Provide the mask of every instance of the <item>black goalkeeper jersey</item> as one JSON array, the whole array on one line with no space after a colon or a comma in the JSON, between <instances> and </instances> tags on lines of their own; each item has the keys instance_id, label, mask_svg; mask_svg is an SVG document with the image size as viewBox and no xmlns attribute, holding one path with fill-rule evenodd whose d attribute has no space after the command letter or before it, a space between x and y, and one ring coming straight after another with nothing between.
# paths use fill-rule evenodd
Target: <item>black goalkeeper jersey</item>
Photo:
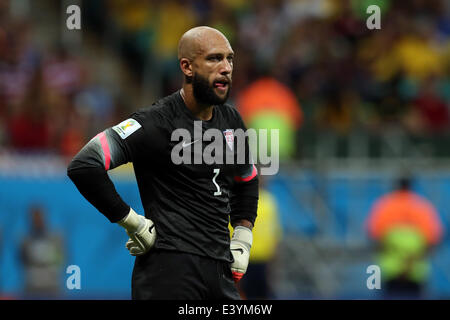
<instances>
[{"instance_id":1,"label":"black goalkeeper jersey","mask_svg":"<svg viewBox=\"0 0 450 320\"><path fill-rule=\"evenodd\" d=\"M257 180L256 169L252 161L247 140L245 140L245 163L237 164L237 142L233 133L238 129L247 130L239 114L233 107L226 104L213 107L213 115L210 121L201 121L195 118L184 102L179 91L133 114L130 118L96 136L73 160L69 168L69 175L75 183L82 194L113 222L114 218L108 217L108 206L102 206L97 198L79 183L75 177L77 169L101 166L107 170L128 162L133 164L145 215L154 222L157 234L155 248L174 250L191 253L231 262L232 258L229 248L230 240L228 225L230 220L243 218L254 222L256 215L256 206L250 210L241 208L238 199L242 197L257 199ZM203 135L207 129L218 129L222 134L223 154L232 153L233 163L227 163L225 157L218 163L207 164L202 155L211 142L204 139ZM180 154L189 155L190 161L179 162ZM240 196L239 185L252 186L244 190ZM182 131L183 135L174 134Z\"/></svg>"}]
</instances>

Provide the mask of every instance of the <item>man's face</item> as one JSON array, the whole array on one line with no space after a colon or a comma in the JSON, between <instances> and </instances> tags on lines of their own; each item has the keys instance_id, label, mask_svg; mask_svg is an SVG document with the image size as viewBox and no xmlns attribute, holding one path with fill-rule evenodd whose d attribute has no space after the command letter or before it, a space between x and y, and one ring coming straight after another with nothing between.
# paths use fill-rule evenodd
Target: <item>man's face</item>
<instances>
[{"instance_id":1,"label":"man's face","mask_svg":"<svg viewBox=\"0 0 450 320\"><path fill-rule=\"evenodd\" d=\"M234 54L228 42L221 37L215 37L204 46L204 48L193 62L193 70L192 83L194 96L199 103L210 105L219 105L225 103L229 95L232 83L233 58Z\"/></svg>"},{"instance_id":2,"label":"man's face","mask_svg":"<svg viewBox=\"0 0 450 320\"><path fill-rule=\"evenodd\" d=\"M214 80L211 85L211 83L208 78L203 76L198 73L195 73L192 78L193 93L196 100L200 103L208 105L219 105L223 104L227 101L229 94L231 86L231 80L226 84L228 85L218 84L214 85ZM226 90L225 94L224 96L222 92ZM217 90L222 91L218 93Z\"/></svg>"}]
</instances>

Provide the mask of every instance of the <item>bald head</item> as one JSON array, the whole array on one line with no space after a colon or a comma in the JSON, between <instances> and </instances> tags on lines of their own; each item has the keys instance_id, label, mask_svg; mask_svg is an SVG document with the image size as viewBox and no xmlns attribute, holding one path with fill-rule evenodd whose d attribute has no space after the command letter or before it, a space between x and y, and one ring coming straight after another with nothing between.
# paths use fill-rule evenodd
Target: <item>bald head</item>
<instances>
[{"instance_id":1,"label":"bald head","mask_svg":"<svg viewBox=\"0 0 450 320\"><path fill-rule=\"evenodd\" d=\"M197 55L200 55L209 49L207 48L217 43L224 42L231 47L227 39L221 32L216 29L210 27L204 26L199 26L191 29L184 33L179 42L178 47L178 59L186 58L191 61L193 61Z\"/></svg>"},{"instance_id":2,"label":"bald head","mask_svg":"<svg viewBox=\"0 0 450 320\"><path fill-rule=\"evenodd\" d=\"M186 99L194 105L198 104L209 107L213 105L223 104L227 100L230 90L232 82L233 61L234 53L228 40L220 31L206 26L201 26L189 30L180 38L178 49L178 56L180 68L184 75L183 90Z\"/></svg>"}]
</instances>

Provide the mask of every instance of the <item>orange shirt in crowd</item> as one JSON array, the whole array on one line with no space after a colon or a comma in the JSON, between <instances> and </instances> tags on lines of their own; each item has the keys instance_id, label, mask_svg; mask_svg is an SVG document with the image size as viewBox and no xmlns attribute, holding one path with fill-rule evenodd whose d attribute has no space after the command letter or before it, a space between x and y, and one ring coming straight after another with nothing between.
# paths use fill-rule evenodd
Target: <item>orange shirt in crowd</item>
<instances>
[{"instance_id":1,"label":"orange shirt in crowd","mask_svg":"<svg viewBox=\"0 0 450 320\"><path fill-rule=\"evenodd\" d=\"M437 244L441 239L443 232L442 224L434 207L428 200L410 191L395 191L384 196L376 202L369 216L367 228L371 237L377 240L381 239L388 231L398 226L409 226L416 227L423 235L429 245Z\"/></svg>"},{"instance_id":2,"label":"orange shirt in crowd","mask_svg":"<svg viewBox=\"0 0 450 320\"><path fill-rule=\"evenodd\" d=\"M262 78L249 85L246 89L244 89L238 98L237 105L244 121L249 122L253 115L262 111L275 111L284 116L292 125L292 127L298 129L301 124L303 115L299 103L291 90L281 83L274 79L266 77L268 78Z\"/></svg>"}]
</instances>

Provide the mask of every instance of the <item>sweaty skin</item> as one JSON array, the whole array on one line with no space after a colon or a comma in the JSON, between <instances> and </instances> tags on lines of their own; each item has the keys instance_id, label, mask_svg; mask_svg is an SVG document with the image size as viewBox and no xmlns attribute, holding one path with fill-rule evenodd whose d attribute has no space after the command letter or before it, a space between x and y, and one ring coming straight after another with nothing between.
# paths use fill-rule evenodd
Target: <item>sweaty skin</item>
<instances>
[{"instance_id":1,"label":"sweaty skin","mask_svg":"<svg viewBox=\"0 0 450 320\"><path fill-rule=\"evenodd\" d=\"M231 85L231 76L233 68L233 64L232 60L234 53L228 40L220 31L206 26L201 26L189 30L181 37L178 47L178 58L180 63L180 67L185 76L181 92L183 98L188 108L201 120L211 120L213 105L203 105L196 100L193 93L193 86L187 79L192 77L196 73L208 79L210 86L213 86L214 81L220 79L227 79ZM231 86L227 86L227 91L221 92L215 91L219 97L224 97Z\"/></svg>"},{"instance_id":2,"label":"sweaty skin","mask_svg":"<svg viewBox=\"0 0 450 320\"><path fill-rule=\"evenodd\" d=\"M231 51L231 46L228 41L226 37L219 31L210 27L202 26L193 28L184 33L179 42L178 47L178 59L186 58L190 60L190 61L194 61L197 55L200 55L215 45L228 46Z\"/></svg>"}]
</instances>

